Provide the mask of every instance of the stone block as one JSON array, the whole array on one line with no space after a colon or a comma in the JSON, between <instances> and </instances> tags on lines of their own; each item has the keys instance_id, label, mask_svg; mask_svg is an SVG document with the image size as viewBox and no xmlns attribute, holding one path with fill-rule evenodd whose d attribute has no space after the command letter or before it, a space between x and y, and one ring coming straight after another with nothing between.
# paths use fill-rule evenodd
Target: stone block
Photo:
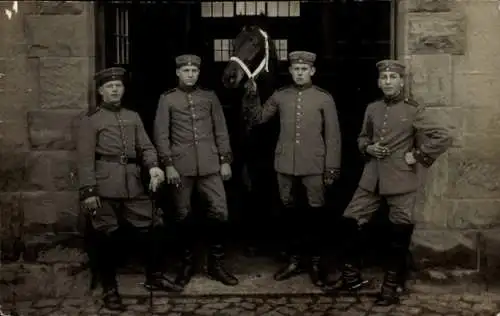
<instances>
[{"instance_id":1,"label":"stone block","mask_svg":"<svg viewBox=\"0 0 500 316\"><path fill-rule=\"evenodd\" d=\"M451 11L455 4L455 0L409 0L407 8L409 12L447 12Z\"/></svg>"},{"instance_id":2,"label":"stone block","mask_svg":"<svg viewBox=\"0 0 500 316\"><path fill-rule=\"evenodd\" d=\"M82 245L81 233L79 234L82 218L80 215L80 210L77 192L31 192L29 193L23 193L23 200L24 222L23 228L24 232L25 252L24 259L27 261L40 261L40 256L45 257L44 261L65 261L64 256L60 254L67 248L76 248Z\"/></svg>"},{"instance_id":3,"label":"stone block","mask_svg":"<svg viewBox=\"0 0 500 316\"><path fill-rule=\"evenodd\" d=\"M446 192L446 196L452 198L487 199L495 199L500 198L500 166L498 162L500 161L500 148L498 145L500 142L500 137L493 137L489 135L464 136L464 147L459 150L451 150L449 154L448 163L448 183Z\"/></svg>"},{"instance_id":4,"label":"stone block","mask_svg":"<svg viewBox=\"0 0 500 316\"><path fill-rule=\"evenodd\" d=\"M2 105L0 108L0 120L13 120L24 121L26 118L26 113L27 109L38 107L38 61L33 59L28 59L23 56L19 56L14 58L0 58L0 102Z\"/></svg>"},{"instance_id":5,"label":"stone block","mask_svg":"<svg viewBox=\"0 0 500 316\"><path fill-rule=\"evenodd\" d=\"M452 104L452 59L450 55L442 54L438 55L413 55L410 62L410 82L412 95L417 102L430 106L448 106Z\"/></svg>"},{"instance_id":6,"label":"stone block","mask_svg":"<svg viewBox=\"0 0 500 316\"><path fill-rule=\"evenodd\" d=\"M487 107L471 109L463 109L464 114L463 117L463 131L468 134L479 134L500 135L500 101L498 107Z\"/></svg>"},{"instance_id":7,"label":"stone block","mask_svg":"<svg viewBox=\"0 0 500 316\"><path fill-rule=\"evenodd\" d=\"M500 200L455 200L453 209L448 214L448 227L456 229L488 229L500 226Z\"/></svg>"},{"instance_id":8,"label":"stone block","mask_svg":"<svg viewBox=\"0 0 500 316\"><path fill-rule=\"evenodd\" d=\"M12 121L0 121L0 147L3 151L4 155L13 151L26 151L29 147L27 126L26 122L22 121Z\"/></svg>"},{"instance_id":9,"label":"stone block","mask_svg":"<svg viewBox=\"0 0 500 316\"><path fill-rule=\"evenodd\" d=\"M26 175L26 171L25 169L28 152L16 151L3 151L3 149L0 153L0 161L2 162L0 165L0 192L17 192L24 188L24 180Z\"/></svg>"},{"instance_id":10,"label":"stone block","mask_svg":"<svg viewBox=\"0 0 500 316\"><path fill-rule=\"evenodd\" d=\"M427 15L421 14L410 14L408 24L408 49L411 54L450 54L461 55L465 53L466 38L465 31L465 20L463 16L452 13L436 13Z\"/></svg>"},{"instance_id":11,"label":"stone block","mask_svg":"<svg viewBox=\"0 0 500 316\"><path fill-rule=\"evenodd\" d=\"M478 238L478 233L470 231L434 230L429 230L417 229L414 233L412 243L412 252L415 259L420 268L430 268L439 267L454 268L477 269L478 265L479 252L480 246Z\"/></svg>"},{"instance_id":12,"label":"stone block","mask_svg":"<svg viewBox=\"0 0 500 316\"><path fill-rule=\"evenodd\" d=\"M26 165L25 190L30 191L67 191L76 190L78 184L77 182L76 159L75 152L64 151L44 152L39 152L33 151L28 156Z\"/></svg>"},{"instance_id":13,"label":"stone block","mask_svg":"<svg viewBox=\"0 0 500 316\"><path fill-rule=\"evenodd\" d=\"M17 260L19 257L23 249L22 244L23 232L22 228L24 223L23 214L21 195L20 193L0 193L0 238L1 242L0 246L1 254L1 260Z\"/></svg>"},{"instance_id":14,"label":"stone block","mask_svg":"<svg viewBox=\"0 0 500 316\"><path fill-rule=\"evenodd\" d=\"M456 73L454 76L454 94L453 105L468 108L479 108L486 107L491 108L500 106L500 72L496 73Z\"/></svg>"},{"instance_id":15,"label":"stone block","mask_svg":"<svg viewBox=\"0 0 500 316\"><path fill-rule=\"evenodd\" d=\"M76 147L77 125L82 115L82 111L74 110L38 110L28 112L28 125L31 148L39 150L74 150Z\"/></svg>"},{"instance_id":16,"label":"stone block","mask_svg":"<svg viewBox=\"0 0 500 316\"><path fill-rule=\"evenodd\" d=\"M91 42L92 36L88 36L91 30L90 23L91 19L85 15L29 15L25 17L26 21L26 39L29 47L28 54L32 57L45 57L49 56L56 57L85 57L95 55L90 50L92 47Z\"/></svg>"},{"instance_id":17,"label":"stone block","mask_svg":"<svg viewBox=\"0 0 500 316\"><path fill-rule=\"evenodd\" d=\"M89 78L89 58L40 58L40 106L44 109L70 109L87 108L88 100Z\"/></svg>"},{"instance_id":18,"label":"stone block","mask_svg":"<svg viewBox=\"0 0 500 316\"><path fill-rule=\"evenodd\" d=\"M497 1L479 1L459 1L461 11L465 13L467 17L467 35L466 52L465 56L458 56L455 67L457 72L500 72L500 63L498 61L500 57L500 42L497 35L500 34L500 18Z\"/></svg>"},{"instance_id":19,"label":"stone block","mask_svg":"<svg viewBox=\"0 0 500 316\"><path fill-rule=\"evenodd\" d=\"M36 10L37 14L44 15L78 15L84 13L85 5L90 4L82 1L36 1Z\"/></svg>"},{"instance_id":20,"label":"stone block","mask_svg":"<svg viewBox=\"0 0 500 316\"><path fill-rule=\"evenodd\" d=\"M500 228L495 228L497 229L485 230L480 233L482 248L484 255L485 259L485 263L482 267L482 271L486 277L489 285L500 285L500 251L499 253L500 245Z\"/></svg>"}]
</instances>

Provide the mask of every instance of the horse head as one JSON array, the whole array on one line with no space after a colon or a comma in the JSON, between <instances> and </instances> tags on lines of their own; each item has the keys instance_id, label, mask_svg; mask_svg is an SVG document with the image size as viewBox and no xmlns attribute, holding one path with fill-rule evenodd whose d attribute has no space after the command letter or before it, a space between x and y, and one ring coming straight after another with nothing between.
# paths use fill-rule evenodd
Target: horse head
<instances>
[{"instance_id":1,"label":"horse head","mask_svg":"<svg viewBox=\"0 0 500 316\"><path fill-rule=\"evenodd\" d=\"M245 26L236 37L233 42L233 54L230 60L224 70L222 80L225 87L231 89L238 88L245 78L253 80L267 76L273 72L277 62L277 54L275 46L268 34L262 27L255 25Z\"/></svg>"}]
</instances>

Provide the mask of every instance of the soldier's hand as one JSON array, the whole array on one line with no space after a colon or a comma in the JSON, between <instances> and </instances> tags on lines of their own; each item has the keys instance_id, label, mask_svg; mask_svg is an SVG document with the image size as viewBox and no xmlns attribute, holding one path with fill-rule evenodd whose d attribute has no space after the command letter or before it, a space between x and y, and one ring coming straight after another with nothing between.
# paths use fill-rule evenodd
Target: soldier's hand
<instances>
[{"instance_id":1,"label":"soldier's hand","mask_svg":"<svg viewBox=\"0 0 500 316\"><path fill-rule=\"evenodd\" d=\"M221 175L223 180L225 181L229 180L232 176L232 172L230 164L226 163L221 164L220 173Z\"/></svg>"},{"instance_id":2,"label":"soldier's hand","mask_svg":"<svg viewBox=\"0 0 500 316\"><path fill-rule=\"evenodd\" d=\"M417 162L414 156L413 152L409 152L405 154L405 162L409 165L413 165L417 163Z\"/></svg>"},{"instance_id":3,"label":"soldier's hand","mask_svg":"<svg viewBox=\"0 0 500 316\"><path fill-rule=\"evenodd\" d=\"M373 144L367 146L366 151L367 153L376 158L380 159L384 158L389 155L390 155L390 152L388 148L384 146L380 145L377 141L377 143Z\"/></svg>"},{"instance_id":4,"label":"soldier's hand","mask_svg":"<svg viewBox=\"0 0 500 316\"><path fill-rule=\"evenodd\" d=\"M334 170L329 170L325 172L324 177L324 184L328 186L333 184L340 176L340 170L336 169L332 169Z\"/></svg>"},{"instance_id":5,"label":"soldier's hand","mask_svg":"<svg viewBox=\"0 0 500 316\"><path fill-rule=\"evenodd\" d=\"M150 181L149 188L152 192L156 192L158 188L165 179L165 177L164 173L161 169L157 167L154 167L149 170L150 177L151 177Z\"/></svg>"},{"instance_id":6,"label":"soldier's hand","mask_svg":"<svg viewBox=\"0 0 500 316\"><path fill-rule=\"evenodd\" d=\"M99 208L101 208L101 202L99 197L97 196L93 196L85 199L82 203L85 209L86 209L91 212L92 212L98 209Z\"/></svg>"},{"instance_id":7,"label":"soldier's hand","mask_svg":"<svg viewBox=\"0 0 500 316\"><path fill-rule=\"evenodd\" d=\"M168 184L172 184L179 185L180 183L180 176L176 169L172 166L168 166L166 169L166 174L167 182Z\"/></svg>"}]
</instances>

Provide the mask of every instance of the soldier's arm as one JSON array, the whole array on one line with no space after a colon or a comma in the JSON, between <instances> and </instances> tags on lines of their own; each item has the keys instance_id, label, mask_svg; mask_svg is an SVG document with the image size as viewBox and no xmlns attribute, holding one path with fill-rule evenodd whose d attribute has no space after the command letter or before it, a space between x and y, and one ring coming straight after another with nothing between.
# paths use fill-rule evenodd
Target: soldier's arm
<instances>
[{"instance_id":1,"label":"soldier's arm","mask_svg":"<svg viewBox=\"0 0 500 316\"><path fill-rule=\"evenodd\" d=\"M359 150L365 159L367 159L371 156L369 156L366 151L366 148L373 143L373 124L371 120L371 106L369 105L366 109L364 115L364 117L361 130L358 137L358 146Z\"/></svg>"},{"instance_id":2,"label":"soldier's arm","mask_svg":"<svg viewBox=\"0 0 500 316\"><path fill-rule=\"evenodd\" d=\"M148 170L154 167L158 167L158 163L157 152L150 139L146 132L141 119L139 115L136 112L136 136L135 134L136 141L135 143L136 147L136 151L141 159L144 167L148 169Z\"/></svg>"},{"instance_id":3,"label":"soldier's arm","mask_svg":"<svg viewBox=\"0 0 500 316\"><path fill-rule=\"evenodd\" d=\"M413 125L416 133L416 147L413 152L415 159L425 167L430 167L440 155L444 153L453 144L453 138L451 134L451 126L447 126L443 123L445 119L435 113L431 113L423 106L419 106L416 115Z\"/></svg>"},{"instance_id":4,"label":"soldier's arm","mask_svg":"<svg viewBox=\"0 0 500 316\"><path fill-rule=\"evenodd\" d=\"M329 94L323 105L324 134L326 149L326 158L325 165L326 171L333 174L338 173L341 166L341 135L336 106L333 98Z\"/></svg>"},{"instance_id":5,"label":"soldier's arm","mask_svg":"<svg viewBox=\"0 0 500 316\"><path fill-rule=\"evenodd\" d=\"M230 145L230 141L225 118L223 110L218 97L214 92L211 92L211 111L213 126L214 135L219 154L220 163L232 163L232 151Z\"/></svg>"},{"instance_id":6,"label":"soldier's arm","mask_svg":"<svg viewBox=\"0 0 500 316\"><path fill-rule=\"evenodd\" d=\"M279 107L278 96L278 92L275 92L265 103L262 107L261 102L259 95L245 95L242 102L243 106L244 114L246 119L251 122L251 125L260 124L264 123L270 120L278 111Z\"/></svg>"},{"instance_id":7,"label":"soldier's arm","mask_svg":"<svg viewBox=\"0 0 500 316\"><path fill-rule=\"evenodd\" d=\"M161 162L165 166L173 166L173 161L171 156L170 133L170 105L166 99L167 98L163 95L159 98L159 102L154 122L154 136L155 142Z\"/></svg>"},{"instance_id":8,"label":"soldier's arm","mask_svg":"<svg viewBox=\"0 0 500 316\"><path fill-rule=\"evenodd\" d=\"M80 200L84 200L90 197L97 196L97 190L95 174L95 155L97 131L90 117L86 115L81 119L78 132L77 145L78 161L78 165L77 169L78 173L79 186Z\"/></svg>"}]
</instances>

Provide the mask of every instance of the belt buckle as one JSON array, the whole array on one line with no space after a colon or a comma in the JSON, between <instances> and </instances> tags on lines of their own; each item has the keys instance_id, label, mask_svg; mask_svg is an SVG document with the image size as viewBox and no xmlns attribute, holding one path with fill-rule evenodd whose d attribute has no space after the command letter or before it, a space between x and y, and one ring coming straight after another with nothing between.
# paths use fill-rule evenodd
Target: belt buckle
<instances>
[{"instance_id":1,"label":"belt buckle","mask_svg":"<svg viewBox=\"0 0 500 316\"><path fill-rule=\"evenodd\" d=\"M127 155L123 154L121 155L120 156L120 164L126 165L128 163L128 159Z\"/></svg>"}]
</instances>

